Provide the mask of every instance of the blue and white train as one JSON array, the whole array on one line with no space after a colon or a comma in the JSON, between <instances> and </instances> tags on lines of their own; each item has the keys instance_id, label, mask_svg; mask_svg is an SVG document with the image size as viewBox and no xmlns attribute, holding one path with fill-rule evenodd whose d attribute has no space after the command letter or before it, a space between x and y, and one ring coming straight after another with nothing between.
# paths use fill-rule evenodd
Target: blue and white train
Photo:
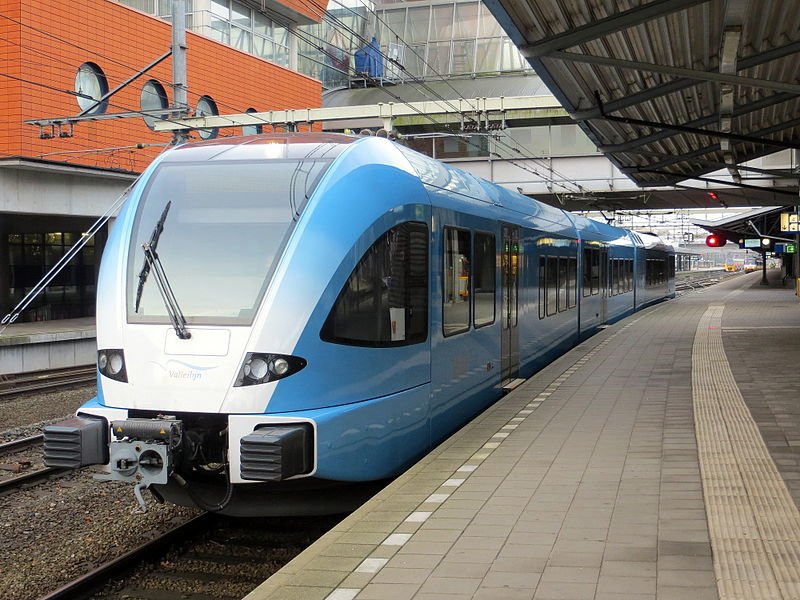
<instances>
[{"instance_id":1,"label":"blue and white train","mask_svg":"<svg viewBox=\"0 0 800 600\"><path fill-rule=\"evenodd\" d=\"M605 324L674 295L674 251L660 240L579 217L487 182L382 138L310 133L240 137L182 145L160 155L136 184L115 224L102 259L97 298L98 392L72 419L45 429L45 460L51 466L103 465L97 478L132 482L141 505L144 488L169 501L237 515L308 513L340 510L347 491L397 475L516 384Z\"/></svg>"}]
</instances>

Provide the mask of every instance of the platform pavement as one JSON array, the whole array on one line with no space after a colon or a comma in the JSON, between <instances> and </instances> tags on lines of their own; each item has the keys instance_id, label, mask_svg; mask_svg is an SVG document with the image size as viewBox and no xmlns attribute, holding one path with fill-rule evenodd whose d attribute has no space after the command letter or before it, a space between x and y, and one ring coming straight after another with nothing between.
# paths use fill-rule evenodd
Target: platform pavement
<instances>
[{"instance_id":1,"label":"platform pavement","mask_svg":"<svg viewBox=\"0 0 800 600\"><path fill-rule=\"evenodd\" d=\"M730 530L727 511L742 504L741 490L705 491L699 460L693 404L704 397L715 399L713 390L698 377L697 339L719 352L722 339L742 334L736 329L756 325L760 334L773 336L800 325L800 307L792 291L759 287L757 275L746 275L646 310L604 330L544 369L452 437L247 596L247 600L306 599L437 599L446 598L568 600L692 599L790 597L796 592L798 532L780 533L779 548L764 564L784 582L762 584L760 570L748 581L748 557L740 553L725 563L725 545L738 535L751 547L759 535L756 524L745 521L743 533ZM779 448L777 431L797 426L785 394L796 393L795 377L776 377L764 368L747 368L755 349L733 341L734 368L748 403L768 390L767 405L776 395L775 427L764 417L760 422L773 428L766 435L771 452L790 452L796 461L782 465L782 476L797 481L796 445ZM796 372L800 350L792 344L774 359ZM704 446L699 454L730 466L735 460L722 451ZM781 507L786 521L799 522L796 505L785 492L791 507ZM718 358L701 360L713 380L723 361ZM711 515L719 539L710 539L707 515ZM783 553L790 567L774 562ZM784 484L774 468L774 486ZM755 471L769 472L763 460ZM717 317L723 325L704 325Z\"/></svg>"},{"instance_id":2,"label":"platform pavement","mask_svg":"<svg viewBox=\"0 0 800 600\"><path fill-rule=\"evenodd\" d=\"M93 364L96 359L96 333L94 316L85 318L19 323L13 323L4 329L0 325L0 374L15 374L43 370Z\"/></svg>"}]
</instances>

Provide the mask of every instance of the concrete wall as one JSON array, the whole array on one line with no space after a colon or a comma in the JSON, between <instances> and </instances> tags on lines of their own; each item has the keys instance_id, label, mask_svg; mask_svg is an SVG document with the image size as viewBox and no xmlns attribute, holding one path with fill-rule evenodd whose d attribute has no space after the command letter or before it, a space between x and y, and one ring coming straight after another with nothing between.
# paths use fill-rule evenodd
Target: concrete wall
<instances>
[{"instance_id":1,"label":"concrete wall","mask_svg":"<svg viewBox=\"0 0 800 600\"><path fill-rule=\"evenodd\" d=\"M96 359L96 341L94 331L73 331L58 333L43 333L26 336L3 336L0 340L0 375L9 374L16 374L43 370L93 364Z\"/></svg>"},{"instance_id":2,"label":"concrete wall","mask_svg":"<svg viewBox=\"0 0 800 600\"><path fill-rule=\"evenodd\" d=\"M113 202L133 181L134 177L104 177L94 176L77 169L27 165L18 161L4 163L0 161L0 213L18 213L43 215L85 216L96 217L104 213Z\"/></svg>"}]
</instances>

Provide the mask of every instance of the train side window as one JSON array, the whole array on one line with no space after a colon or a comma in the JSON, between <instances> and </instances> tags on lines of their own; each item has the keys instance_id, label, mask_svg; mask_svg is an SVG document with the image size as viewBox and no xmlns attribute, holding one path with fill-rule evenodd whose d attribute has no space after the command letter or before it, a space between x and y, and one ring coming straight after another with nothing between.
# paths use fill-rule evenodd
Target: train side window
<instances>
[{"instance_id":1,"label":"train side window","mask_svg":"<svg viewBox=\"0 0 800 600\"><path fill-rule=\"evenodd\" d=\"M558 258L547 256L546 261L545 277L546 279L545 285L546 289L546 315L549 316L556 314L558 307Z\"/></svg>"},{"instance_id":2,"label":"train side window","mask_svg":"<svg viewBox=\"0 0 800 600\"><path fill-rule=\"evenodd\" d=\"M568 286L567 263L568 259L563 257L558 257L558 313L567 310Z\"/></svg>"},{"instance_id":3,"label":"train side window","mask_svg":"<svg viewBox=\"0 0 800 600\"><path fill-rule=\"evenodd\" d=\"M616 259L611 259L610 263L610 280L609 284L610 290L609 296L613 296L616 295L616 283L618 276L618 264Z\"/></svg>"},{"instance_id":4,"label":"train side window","mask_svg":"<svg viewBox=\"0 0 800 600\"><path fill-rule=\"evenodd\" d=\"M539 274L538 285L539 295L538 310L540 319L544 319L546 316L546 257L539 257Z\"/></svg>"},{"instance_id":5,"label":"train side window","mask_svg":"<svg viewBox=\"0 0 800 600\"><path fill-rule=\"evenodd\" d=\"M474 254L475 258L474 273L474 285L473 304L474 324L475 328L491 324L495 321L496 262L496 238L493 234L476 233Z\"/></svg>"},{"instance_id":6,"label":"train side window","mask_svg":"<svg viewBox=\"0 0 800 600\"><path fill-rule=\"evenodd\" d=\"M591 250L588 248L584 248L583 253L583 279L582 283L583 289L582 296L587 297L591 295Z\"/></svg>"},{"instance_id":7,"label":"train side window","mask_svg":"<svg viewBox=\"0 0 800 600\"><path fill-rule=\"evenodd\" d=\"M450 228L444 228L444 279L443 302L443 334L447 336L467 331L470 323L471 255L471 237L469 231Z\"/></svg>"},{"instance_id":8,"label":"train side window","mask_svg":"<svg viewBox=\"0 0 800 600\"><path fill-rule=\"evenodd\" d=\"M567 285L567 307L571 309L576 306L577 298L577 258L567 258L568 263L567 268L568 268Z\"/></svg>"},{"instance_id":9,"label":"train side window","mask_svg":"<svg viewBox=\"0 0 800 600\"><path fill-rule=\"evenodd\" d=\"M630 292L630 261L627 259L623 261L624 274L623 272L624 282L623 281L624 288L624 292Z\"/></svg>"},{"instance_id":10,"label":"train side window","mask_svg":"<svg viewBox=\"0 0 800 600\"><path fill-rule=\"evenodd\" d=\"M591 294L596 295L600 293L601 277L601 254L599 250L596 249L592 250L591 275Z\"/></svg>"},{"instance_id":11,"label":"train side window","mask_svg":"<svg viewBox=\"0 0 800 600\"><path fill-rule=\"evenodd\" d=\"M407 222L392 228L380 237L365 253L343 287L321 331L321 338L325 341L342 344L375 347L399 346L422 342L427 340L428 307L428 227L422 222Z\"/></svg>"}]
</instances>

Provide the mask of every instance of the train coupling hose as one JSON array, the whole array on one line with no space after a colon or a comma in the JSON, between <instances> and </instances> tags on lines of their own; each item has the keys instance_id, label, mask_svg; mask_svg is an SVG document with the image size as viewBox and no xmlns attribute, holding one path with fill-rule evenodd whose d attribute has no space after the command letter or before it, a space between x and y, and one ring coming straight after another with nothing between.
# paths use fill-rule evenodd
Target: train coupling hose
<instances>
[{"instance_id":1,"label":"train coupling hose","mask_svg":"<svg viewBox=\"0 0 800 600\"><path fill-rule=\"evenodd\" d=\"M137 501L138 505L132 512L132 514L143 514L148 512L148 511L142 492L149 488L150 483L139 483L134 486L134 494Z\"/></svg>"}]
</instances>

